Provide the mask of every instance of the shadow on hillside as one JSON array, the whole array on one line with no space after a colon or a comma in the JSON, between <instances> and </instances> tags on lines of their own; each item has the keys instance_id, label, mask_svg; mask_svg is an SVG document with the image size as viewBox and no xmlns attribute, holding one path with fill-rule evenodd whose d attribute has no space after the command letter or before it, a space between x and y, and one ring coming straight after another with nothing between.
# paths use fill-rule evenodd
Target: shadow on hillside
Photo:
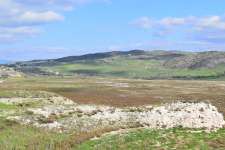
<instances>
[{"instance_id":1,"label":"shadow on hillside","mask_svg":"<svg viewBox=\"0 0 225 150\"><path fill-rule=\"evenodd\" d=\"M118 71L104 72L96 70L81 69L77 70L74 70L70 72L73 73L82 75L93 76L100 76L98 75L103 76L127 76L127 72L123 71Z\"/></svg>"}]
</instances>

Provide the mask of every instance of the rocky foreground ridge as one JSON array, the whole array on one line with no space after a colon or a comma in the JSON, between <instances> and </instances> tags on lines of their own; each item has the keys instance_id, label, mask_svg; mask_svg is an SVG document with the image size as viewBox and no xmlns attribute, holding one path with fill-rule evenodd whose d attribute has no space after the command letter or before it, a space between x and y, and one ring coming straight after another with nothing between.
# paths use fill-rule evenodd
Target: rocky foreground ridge
<instances>
[{"instance_id":1,"label":"rocky foreground ridge","mask_svg":"<svg viewBox=\"0 0 225 150\"><path fill-rule=\"evenodd\" d=\"M41 92L35 96L15 98L0 98L0 103L6 105L12 105L19 106L14 109L0 111L0 116L5 117L9 120L12 120L25 125L31 125L39 128L43 128L59 132L80 131L89 131L94 129L109 128L127 128L144 127L157 129L179 127L204 129L209 131L221 128L225 125L224 116L218 112L217 108L209 104L200 102L198 103L192 103L178 102L170 104L164 104L160 106L126 107L128 108L118 108L106 106L84 105L79 105L68 99L51 93Z\"/></svg>"}]
</instances>

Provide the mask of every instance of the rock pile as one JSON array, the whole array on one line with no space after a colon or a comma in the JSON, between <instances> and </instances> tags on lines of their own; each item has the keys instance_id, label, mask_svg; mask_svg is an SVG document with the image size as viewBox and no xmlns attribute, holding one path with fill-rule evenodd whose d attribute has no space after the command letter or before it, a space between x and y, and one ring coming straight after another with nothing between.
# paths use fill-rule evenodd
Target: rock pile
<instances>
[{"instance_id":1,"label":"rock pile","mask_svg":"<svg viewBox=\"0 0 225 150\"><path fill-rule=\"evenodd\" d=\"M210 104L202 103L189 103L179 102L170 104L166 104L159 106L155 107L151 106L135 107L119 108L104 106L86 105L79 105L67 99L58 96L52 96L45 100L41 99L39 100L43 101L38 105L34 107L29 107L18 113L11 114L8 119L16 121L22 124L26 124L31 125L42 128L45 128L62 132L65 131L75 130L80 131L86 131L91 130L95 128L114 127L119 127L126 128L133 127L137 127L158 128L156 129L167 128L179 127L190 128L199 128L207 130L215 130L219 128L222 128L225 124L224 118L222 114L218 112L217 108ZM9 104L11 100L1 99L0 98L0 102ZM15 98L11 101L13 105L16 100ZM17 102L23 102L21 97ZM23 101L27 102L28 98ZM35 99L36 102L38 99Z\"/></svg>"},{"instance_id":2,"label":"rock pile","mask_svg":"<svg viewBox=\"0 0 225 150\"><path fill-rule=\"evenodd\" d=\"M139 120L141 124L143 124L148 127L155 128L170 128L180 126L186 128L203 128L208 130L219 129L217 128L222 128L224 124L225 124L223 114L219 113L216 107L211 105L212 104L200 103L185 103L177 102L179 103L168 104L159 107L153 108L153 110L145 112L140 113L139 117L138 115L138 120Z\"/></svg>"}]
</instances>

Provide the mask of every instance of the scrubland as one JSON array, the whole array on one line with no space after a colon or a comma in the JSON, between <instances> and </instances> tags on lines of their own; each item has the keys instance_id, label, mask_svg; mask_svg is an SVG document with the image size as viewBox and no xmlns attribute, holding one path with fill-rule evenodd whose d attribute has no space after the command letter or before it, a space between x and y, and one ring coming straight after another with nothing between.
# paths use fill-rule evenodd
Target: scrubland
<instances>
[{"instance_id":1,"label":"scrubland","mask_svg":"<svg viewBox=\"0 0 225 150\"><path fill-rule=\"evenodd\" d=\"M1 149L86 149L186 149L225 149L225 132L223 126L214 130L207 130L203 127L192 129L178 124L173 127L167 127L163 124L153 128L149 125L139 123L135 120L140 116L145 117L145 113L150 113L146 117L151 119L151 113L159 107L172 103L180 102L186 105L193 104L198 104L201 102L209 103L218 108L218 112L225 115L225 81L210 81L164 80L153 80L131 79L104 77L85 77L75 76L73 77L28 77L4 79L0 86L0 145ZM129 115L129 122L123 118L127 113L136 119L131 120ZM206 111L199 108L196 112L202 114ZM186 109L172 110L178 114ZM155 111L159 115L166 114L165 112ZM203 116L203 121L210 123ZM111 120L116 116L119 116L115 120ZM107 117L106 113L112 115ZM116 115L118 111L120 114Z\"/></svg>"}]
</instances>

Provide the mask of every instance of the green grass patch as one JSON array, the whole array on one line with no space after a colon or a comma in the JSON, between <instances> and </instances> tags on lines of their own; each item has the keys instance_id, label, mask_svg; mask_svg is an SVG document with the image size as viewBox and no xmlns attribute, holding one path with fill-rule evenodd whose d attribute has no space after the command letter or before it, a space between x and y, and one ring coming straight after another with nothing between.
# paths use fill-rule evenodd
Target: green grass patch
<instances>
[{"instance_id":1,"label":"green grass patch","mask_svg":"<svg viewBox=\"0 0 225 150\"><path fill-rule=\"evenodd\" d=\"M195 150L197 149L202 150L206 150L215 149L220 150L225 149L225 129L221 129L216 132L208 133L204 132L200 132L197 130L190 130L178 128L174 128L176 129L161 130L139 129L141 130L132 131L126 134L111 135L103 137L97 140L91 140L83 143L76 149L85 150L105 150L109 149L111 150L124 149L128 150L147 149L174 149L191 150L191 149Z\"/></svg>"},{"instance_id":2,"label":"green grass patch","mask_svg":"<svg viewBox=\"0 0 225 150\"><path fill-rule=\"evenodd\" d=\"M60 64L53 66L45 67L41 68L46 71L53 72L58 72L64 75L71 75L78 74L92 76L110 76L115 77L136 78L150 79L159 78L216 78L224 76L225 69L225 65L220 65L216 67L212 68L184 69L170 68L163 66L163 62L159 60L145 60L133 59L126 57L112 57L112 58L96 60L82 61L76 61L71 63L65 64Z\"/></svg>"},{"instance_id":3,"label":"green grass patch","mask_svg":"<svg viewBox=\"0 0 225 150\"><path fill-rule=\"evenodd\" d=\"M0 118L0 149L9 150L14 150L12 149L19 150L34 150L38 149L42 150L46 149L50 150L61 149L70 149L62 142L70 135L59 133L49 132L39 129L33 127L25 126L20 125L15 122L5 120L2 118Z\"/></svg>"},{"instance_id":4,"label":"green grass patch","mask_svg":"<svg viewBox=\"0 0 225 150\"><path fill-rule=\"evenodd\" d=\"M5 104L4 103L0 103L0 110L5 110L16 109L17 107L15 105Z\"/></svg>"}]
</instances>

